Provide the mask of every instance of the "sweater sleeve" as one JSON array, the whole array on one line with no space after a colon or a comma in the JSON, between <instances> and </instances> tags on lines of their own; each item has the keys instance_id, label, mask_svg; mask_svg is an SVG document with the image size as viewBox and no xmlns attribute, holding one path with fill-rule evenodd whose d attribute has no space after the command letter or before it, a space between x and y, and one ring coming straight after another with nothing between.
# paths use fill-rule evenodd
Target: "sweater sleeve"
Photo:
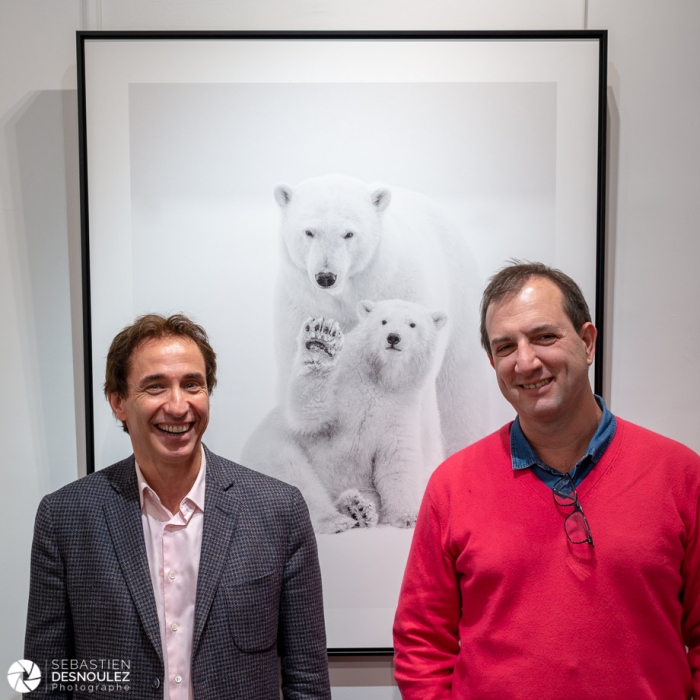
<instances>
[{"instance_id":1,"label":"sweater sleeve","mask_svg":"<svg viewBox=\"0 0 700 700\"><path fill-rule=\"evenodd\" d=\"M445 511L441 513L430 494L430 486L421 506L404 577L394 624L395 677L404 700L445 700L452 697L452 680L455 666L460 649L458 632L461 607L461 596L455 562L448 549L448 536Z\"/></svg>"},{"instance_id":2,"label":"sweater sleeve","mask_svg":"<svg viewBox=\"0 0 700 700\"><path fill-rule=\"evenodd\" d=\"M690 525L681 572L683 580L683 633L684 641L688 649L688 660L693 680L693 697L700 699L700 577L698 573L700 569L700 493L694 489L693 503L691 510L693 519Z\"/></svg>"}]
</instances>

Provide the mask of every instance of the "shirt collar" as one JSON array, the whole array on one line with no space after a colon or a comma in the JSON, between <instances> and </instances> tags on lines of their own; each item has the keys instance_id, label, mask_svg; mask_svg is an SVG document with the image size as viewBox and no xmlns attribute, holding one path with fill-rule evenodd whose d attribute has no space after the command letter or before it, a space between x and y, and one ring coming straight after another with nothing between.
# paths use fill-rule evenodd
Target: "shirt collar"
<instances>
[{"instance_id":1,"label":"shirt collar","mask_svg":"<svg viewBox=\"0 0 700 700\"><path fill-rule=\"evenodd\" d=\"M206 458L203 446L201 449L201 463L199 472L190 490L183 500L191 503L193 508L198 509L203 512L204 508L205 484ZM137 478L141 510L143 513L144 507L144 500L146 492L150 492L160 505L160 499L155 491L153 491L146 481L138 464L135 461L135 466Z\"/></svg>"},{"instance_id":2,"label":"shirt collar","mask_svg":"<svg viewBox=\"0 0 700 700\"><path fill-rule=\"evenodd\" d=\"M616 422L615 417L608 409L603 399L595 394L595 398L602 411L602 416L596 431L590 441L586 451L579 463L586 458L590 458L592 465L598 462L611 442L616 430ZM531 446L524 434L520 425L519 417L517 417L511 426L510 439L512 466L513 470L528 468L534 465L547 467Z\"/></svg>"}]
</instances>

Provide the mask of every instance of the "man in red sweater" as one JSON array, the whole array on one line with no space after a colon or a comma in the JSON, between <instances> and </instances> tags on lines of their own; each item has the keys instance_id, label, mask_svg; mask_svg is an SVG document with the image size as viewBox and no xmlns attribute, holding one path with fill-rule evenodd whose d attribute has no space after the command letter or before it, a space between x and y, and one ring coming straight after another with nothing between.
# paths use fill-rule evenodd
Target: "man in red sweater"
<instances>
[{"instance_id":1,"label":"man in red sweater","mask_svg":"<svg viewBox=\"0 0 700 700\"><path fill-rule=\"evenodd\" d=\"M514 422L447 459L434 473L422 501L395 620L396 678L404 700L653 700L700 698L700 457L682 445L613 416L591 389L587 371L593 361L597 332L580 289L567 275L536 262L509 266L492 277L482 300L481 337L502 393L518 414Z\"/></svg>"}]
</instances>

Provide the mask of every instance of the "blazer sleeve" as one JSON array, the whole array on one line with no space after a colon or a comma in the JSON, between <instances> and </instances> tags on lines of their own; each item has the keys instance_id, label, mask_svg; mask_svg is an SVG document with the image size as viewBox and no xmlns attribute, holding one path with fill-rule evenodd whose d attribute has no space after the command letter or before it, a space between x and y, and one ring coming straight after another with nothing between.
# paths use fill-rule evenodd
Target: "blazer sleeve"
<instances>
[{"instance_id":1,"label":"blazer sleeve","mask_svg":"<svg viewBox=\"0 0 700 700\"><path fill-rule=\"evenodd\" d=\"M45 497L41 502L37 512L31 556L30 581L28 612L25 640L25 658L39 665L42 673L42 682L36 690L26 695L31 698L48 697L59 699L72 697L72 693L51 691L50 673L52 661L73 658L74 654L73 635L71 613L67 594L64 565L59 548L53 522L49 497Z\"/></svg>"},{"instance_id":2,"label":"blazer sleeve","mask_svg":"<svg viewBox=\"0 0 700 700\"><path fill-rule=\"evenodd\" d=\"M278 652L281 659L282 689L284 700L331 700L328 668L321 578L316 541L306 505L300 493L296 490L290 515L287 555L283 576L280 604L278 632Z\"/></svg>"}]
</instances>

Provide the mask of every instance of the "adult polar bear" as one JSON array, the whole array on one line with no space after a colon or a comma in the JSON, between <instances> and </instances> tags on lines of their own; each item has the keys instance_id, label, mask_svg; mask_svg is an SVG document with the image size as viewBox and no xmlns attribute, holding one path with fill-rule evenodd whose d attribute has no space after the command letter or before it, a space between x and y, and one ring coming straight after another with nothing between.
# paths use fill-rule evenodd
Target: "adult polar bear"
<instances>
[{"instance_id":1,"label":"adult polar bear","mask_svg":"<svg viewBox=\"0 0 700 700\"><path fill-rule=\"evenodd\" d=\"M367 184L353 177L337 174L306 179L295 187L279 183L273 192L281 211L282 258L276 291L275 312L279 399L284 400L295 354L298 329L307 317L334 318L346 332L358 323L356 310L361 300L402 299L447 312L448 321L438 350L437 403L434 391L426 391L422 420L424 425L434 424L439 417L446 453L451 454L482 435L483 396L481 389L483 358L478 342L478 301L480 294L479 275L466 239L428 197L396 187Z\"/></svg>"}]
</instances>

